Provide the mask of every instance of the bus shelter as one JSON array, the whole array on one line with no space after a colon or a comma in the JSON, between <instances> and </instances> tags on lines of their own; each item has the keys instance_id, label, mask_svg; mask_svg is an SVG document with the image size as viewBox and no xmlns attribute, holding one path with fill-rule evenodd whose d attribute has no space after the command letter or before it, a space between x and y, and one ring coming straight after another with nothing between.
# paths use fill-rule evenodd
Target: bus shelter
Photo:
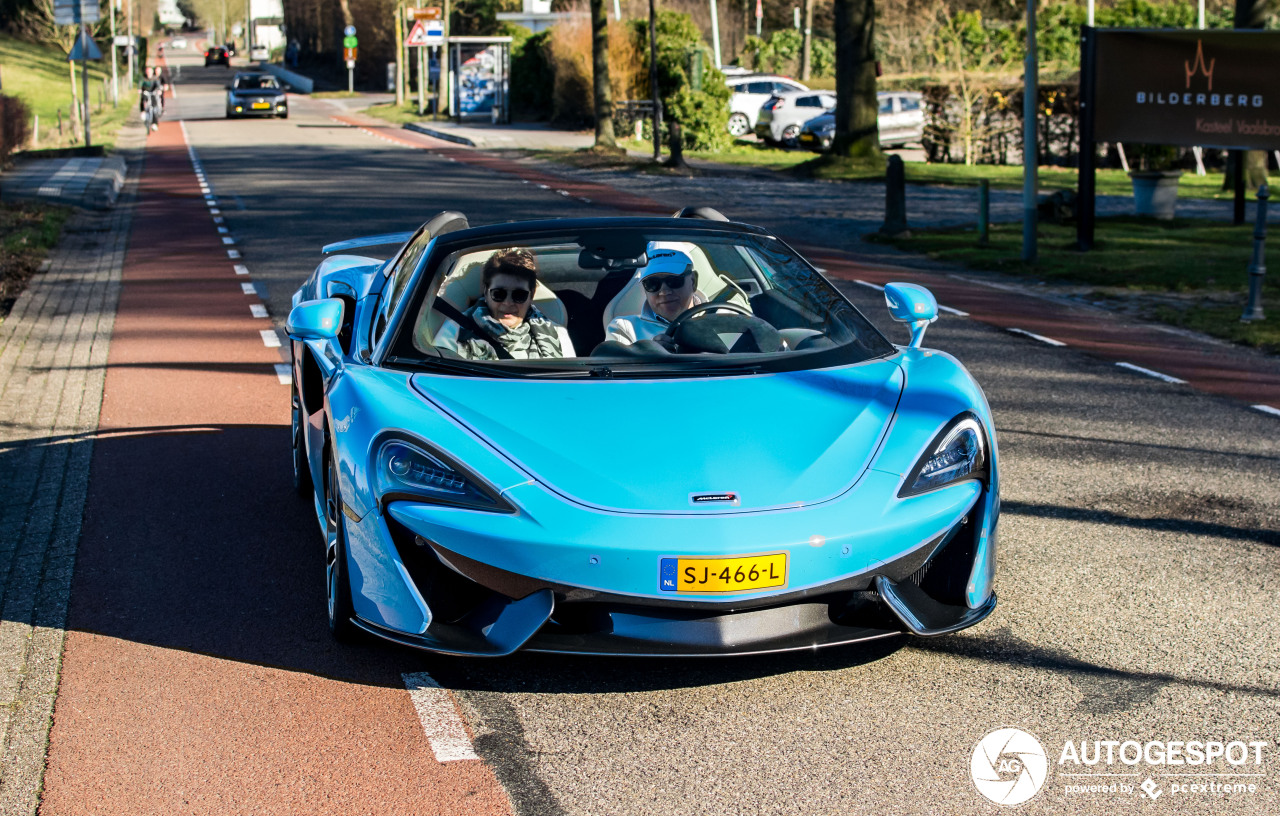
<instances>
[{"instance_id":1,"label":"bus shelter","mask_svg":"<svg viewBox=\"0 0 1280 816\"><path fill-rule=\"evenodd\" d=\"M498 124L510 123L509 92L510 58L511 37L450 36L448 40L450 77L449 115L458 123L482 120Z\"/></svg>"}]
</instances>

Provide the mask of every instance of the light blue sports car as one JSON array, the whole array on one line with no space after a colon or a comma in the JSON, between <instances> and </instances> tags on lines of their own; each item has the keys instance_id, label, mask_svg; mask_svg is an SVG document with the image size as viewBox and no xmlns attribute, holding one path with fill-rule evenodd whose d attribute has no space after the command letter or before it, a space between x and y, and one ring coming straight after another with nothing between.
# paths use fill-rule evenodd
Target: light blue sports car
<instances>
[{"instance_id":1,"label":"light blue sports car","mask_svg":"<svg viewBox=\"0 0 1280 816\"><path fill-rule=\"evenodd\" d=\"M810 649L901 634L937 635L972 626L994 610L996 530L1000 506L995 431L983 392L956 358L920 344L938 306L927 290L907 283L886 286L887 307L912 333L908 346L893 345L808 262L771 233L701 208L666 217L532 221L471 228L461 213L443 212L417 230L336 243L296 294L287 324L293 359L293 463L298 489L312 500L324 536L330 629L340 640L367 633L408 646L455 655L502 656L521 650L582 654L702 656ZM377 246L399 246L387 260L348 253Z\"/></svg>"}]
</instances>

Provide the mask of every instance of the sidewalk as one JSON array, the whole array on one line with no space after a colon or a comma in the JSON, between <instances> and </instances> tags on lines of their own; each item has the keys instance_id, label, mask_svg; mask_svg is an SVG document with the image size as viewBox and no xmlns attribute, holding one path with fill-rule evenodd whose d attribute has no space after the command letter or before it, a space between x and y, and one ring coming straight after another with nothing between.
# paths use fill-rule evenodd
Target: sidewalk
<instances>
[{"instance_id":1,"label":"sidewalk","mask_svg":"<svg viewBox=\"0 0 1280 816\"><path fill-rule=\"evenodd\" d=\"M34 277L0 326L0 533L0 756L0 814L31 814L37 807L54 698L58 683L70 586L87 490L88 468L98 421L122 269L145 142L145 132L139 126L125 126L118 143L129 170L120 206L105 213L82 211L72 217L46 271ZM61 159L61 169L44 177L80 181L102 171L103 160Z\"/></svg>"},{"instance_id":2,"label":"sidewalk","mask_svg":"<svg viewBox=\"0 0 1280 816\"><path fill-rule=\"evenodd\" d=\"M40 158L18 158L14 168L0 176L0 199L7 201L29 200L99 209L109 209L115 205L127 173L126 160L121 154L106 157L44 159Z\"/></svg>"},{"instance_id":3,"label":"sidewalk","mask_svg":"<svg viewBox=\"0 0 1280 816\"><path fill-rule=\"evenodd\" d=\"M424 119L418 122L405 124L406 129L466 146L493 149L560 149L573 150L591 147L594 143L594 131L575 132L555 129L543 123L531 123L523 122L506 125L497 125L480 122L461 124L446 120L438 122Z\"/></svg>"}]
</instances>

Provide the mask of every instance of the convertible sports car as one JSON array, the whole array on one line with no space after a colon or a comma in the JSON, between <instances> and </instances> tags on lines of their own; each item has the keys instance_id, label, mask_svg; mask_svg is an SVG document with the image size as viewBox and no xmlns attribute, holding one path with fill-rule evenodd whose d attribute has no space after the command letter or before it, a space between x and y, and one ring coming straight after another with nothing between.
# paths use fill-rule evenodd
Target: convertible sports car
<instances>
[{"instance_id":1,"label":"convertible sports car","mask_svg":"<svg viewBox=\"0 0 1280 816\"><path fill-rule=\"evenodd\" d=\"M938 306L927 290L907 283L886 286L887 308L912 331L908 346L893 345L808 262L770 233L701 208L666 217L534 221L470 227L461 213L442 212L415 231L337 242L296 294L287 324L293 359L293 467L299 491L312 498L325 543L329 626L341 641L366 632L408 646L457 655L500 656L523 650L567 653L702 656L809 649L899 634L936 635L972 626L992 612L999 491L993 420L983 393L957 359L920 345ZM513 246L532 254L539 272L531 300L561 334L563 359L465 359L449 341L483 293L483 266L496 252ZM659 336L627 344L605 336L612 319L642 314L648 260L671 248L687 254L701 302L669 322ZM399 246L388 260L348 253L375 246Z\"/></svg>"}]
</instances>

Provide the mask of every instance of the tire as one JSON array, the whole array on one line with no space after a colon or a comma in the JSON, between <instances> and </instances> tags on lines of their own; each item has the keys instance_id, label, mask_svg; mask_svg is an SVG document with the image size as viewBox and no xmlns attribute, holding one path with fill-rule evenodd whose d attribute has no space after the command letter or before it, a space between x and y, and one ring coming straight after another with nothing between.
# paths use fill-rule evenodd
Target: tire
<instances>
[{"instance_id":1,"label":"tire","mask_svg":"<svg viewBox=\"0 0 1280 816\"><path fill-rule=\"evenodd\" d=\"M751 133L751 127L749 119L745 114L739 113L734 113L729 117L727 129L734 138L741 138Z\"/></svg>"},{"instance_id":2,"label":"tire","mask_svg":"<svg viewBox=\"0 0 1280 816\"><path fill-rule=\"evenodd\" d=\"M800 125L793 124L785 127L781 135L781 143L788 148L794 148L798 147L798 137L800 133Z\"/></svg>"},{"instance_id":3,"label":"tire","mask_svg":"<svg viewBox=\"0 0 1280 816\"><path fill-rule=\"evenodd\" d=\"M313 487L305 446L305 424L299 399L295 387L291 391L291 411L292 417L291 430L292 440L291 445L292 453L293 485L295 490L299 496L306 497L312 495Z\"/></svg>"},{"instance_id":4,"label":"tire","mask_svg":"<svg viewBox=\"0 0 1280 816\"><path fill-rule=\"evenodd\" d=\"M283 119L288 119L288 112L284 112L286 113L278 114L278 118Z\"/></svg>"},{"instance_id":5,"label":"tire","mask_svg":"<svg viewBox=\"0 0 1280 816\"><path fill-rule=\"evenodd\" d=\"M331 445L327 443L325 453L325 568L328 625L332 637L340 643L349 644L359 640L360 631L351 620L354 615L345 547L345 523L337 475Z\"/></svg>"}]
</instances>

